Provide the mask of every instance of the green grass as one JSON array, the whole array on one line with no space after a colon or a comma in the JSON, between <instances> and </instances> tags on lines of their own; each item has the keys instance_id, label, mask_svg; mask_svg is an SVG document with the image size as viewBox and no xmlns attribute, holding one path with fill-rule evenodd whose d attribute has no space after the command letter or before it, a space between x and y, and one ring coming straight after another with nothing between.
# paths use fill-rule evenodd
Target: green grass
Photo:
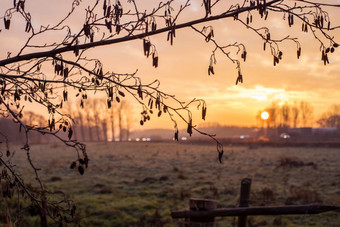
<instances>
[{"instance_id":1,"label":"green grass","mask_svg":"<svg viewBox=\"0 0 340 227\"><path fill-rule=\"evenodd\" d=\"M177 222L172 220L170 214L171 210L182 209L188 209L188 202L190 197L215 199L219 201L219 207L230 207L237 206L241 179L247 177L252 178L251 195L251 205L285 205L287 198L291 197L291 204L302 204L308 202L313 202L316 193L324 204L340 205L340 150L331 148L275 148L267 147L252 149L245 147L226 147L223 164L219 164L215 147L211 145L193 145L177 143L144 143L122 143L88 144L88 153L90 160L89 167L83 176L69 168L71 162L77 158L76 152L61 145L50 146L46 145L32 146L32 158L41 171L42 177L49 189L65 191L75 202L82 226L136 226L143 224L149 226L159 221L166 226L174 226ZM249 217L253 225L271 226L281 224L281 226L340 226L340 214L336 212L329 212L320 215ZM32 173L29 169L25 154L22 150L16 148L16 154L13 160L17 166L17 171L21 172L24 178L34 182ZM290 157L305 163L312 162L316 164L317 168L308 166L289 168L278 167L279 160L284 157ZM217 226L232 226L234 218L218 218ZM269 202L263 199L264 188L271 190L273 195ZM33 227L35 218L30 218Z\"/></svg>"}]
</instances>

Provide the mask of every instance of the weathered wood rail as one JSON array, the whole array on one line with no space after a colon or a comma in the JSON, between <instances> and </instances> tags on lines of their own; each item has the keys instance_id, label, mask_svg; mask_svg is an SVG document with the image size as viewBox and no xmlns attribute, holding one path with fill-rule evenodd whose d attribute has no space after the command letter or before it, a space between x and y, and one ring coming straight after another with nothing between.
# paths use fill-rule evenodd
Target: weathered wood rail
<instances>
[{"instance_id":1,"label":"weathered wood rail","mask_svg":"<svg viewBox=\"0 0 340 227\"><path fill-rule=\"evenodd\" d=\"M239 216L246 215L244 216L261 215L288 215L303 214L301 215L308 214L316 214L336 210L340 210L340 206L331 206L315 204L311 204L309 205L300 205L294 206L296 205L286 206L269 206L265 207L261 206L248 207L226 208L221 208L212 210L202 211L193 211L189 210L181 211L172 211L172 217L176 219L177 218L196 218L201 217L199 218L218 217L235 216Z\"/></svg>"},{"instance_id":2,"label":"weathered wood rail","mask_svg":"<svg viewBox=\"0 0 340 227\"><path fill-rule=\"evenodd\" d=\"M215 226L215 217L238 216L238 227L247 227L247 216L257 215L296 215L317 214L330 211L340 211L340 206L336 206L319 204L298 205L280 206L259 206L249 207L249 200L251 180L246 178L241 181L240 200L239 207L231 208L217 208L217 201L213 200L201 199L190 199L190 210L172 211L171 214L173 219L183 218L187 220L186 226Z\"/></svg>"}]
</instances>

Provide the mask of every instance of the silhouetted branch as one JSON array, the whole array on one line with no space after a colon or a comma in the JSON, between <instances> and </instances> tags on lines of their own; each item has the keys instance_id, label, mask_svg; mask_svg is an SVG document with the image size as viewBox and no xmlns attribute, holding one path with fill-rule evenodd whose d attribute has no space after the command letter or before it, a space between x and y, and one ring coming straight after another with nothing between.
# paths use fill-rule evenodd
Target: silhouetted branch
<instances>
[{"instance_id":1,"label":"silhouetted branch","mask_svg":"<svg viewBox=\"0 0 340 227\"><path fill-rule=\"evenodd\" d=\"M145 84L137 74L139 70L129 73L120 73L104 70L103 62L98 58L87 58L87 50L104 46L113 46L136 40L142 40L144 56L152 58L152 65L157 69L159 61L157 49L151 39L155 35L165 33L169 42L173 44L178 29L190 28L204 37L205 41L213 44L208 71L209 75L215 74L216 53L219 52L235 65L238 72L236 84L244 82L241 70L241 60L246 61L248 53L245 44L237 42L229 44L220 43L215 37L213 26L205 24L222 19L232 19L249 29L262 39L264 44L264 51L269 48L275 66L283 57L281 45L284 41L294 42L297 48L297 58L301 57L301 44L297 38L284 34L280 38L274 39L269 27L265 25L269 14L279 15L291 27L299 20L302 25L301 33L311 32L313 37L320 45L322 60L325 65L329 63L328 57L338 46L330 32L340 28L339 24L332 26L330 16L326 9L340 6L339 4L331 4L324 1L316 2L297 0L290 1L284 0L240 0L229 4L221 0L202 0L202 14L198 18L178 23L180 17L190 12L191 0L187 0L175 6L177 0L172 0L158 3L154 9L142 9L135 0L129 0L123 5L119 0L112 4L105 0L97 0L85 9L83 24L74 30L71 19L81 4L81 0L72 0L70 9L53 25L39 26L28 10L23 0L15 0L12 7L6 10L0 20L4 22L4 29L11 29L13 17L20 17L26 24L25 31L27 35L23 45L19 47L17 53L7 53L7 57L0 60L0 115L14 121L24 133L25 140L23 148L40 188L34 190L27 187L22 180L18 182L27 194L39 205L42 225L47 225L47 216L59 223L63 222L61 213L67 213L65 209L60 209L57 216L52 214L49 205L59 207L59 203L53 203L47 198L49 194L39 176L39 169L30 157L30 144L28 133L33 132L51 136L76 151L77 157L71 164L70 168L77 168L82 175L88 166L89 159L86 152L86 146L74 139L74 127L72 117L62 111L63 105L71 99L78 99L80 108L85 108L89 92L105 94L107 107L111 108L114 102L121 103L127 94L133 97L141 106L140 125L150 120L154 112L159 117L166 113L175 128L174 138L178 140L178 119L187 126L187 133L191 136L193 131L206 136L216 142L219 160L222 161L223 146L214 135L203 132L196 127L190 107L196 104L202 115L202 121L206 118L207 108L204 100L195 98L185 102L171 94L162 91L159 79ZM23 120L24 110L23 101L38 104L48 110L48 119L45 124L31 125ZM42 36L49 34L62 33L62 40L43 43ZM19 176L1 155L1 163L19 180ZM253 17L256 13L262 19L261 25L253 25ZM71 207L71 202L63 198L60 203L66 202ZM69 90L76 90L75 97L69 97L75 95ZM204 24L202 30L198 28L200 24Z\"/></svg>"},{"instance_id":2,"label":"silhouetted branch","mask_svg":"<svg viewBox=\"0 0 340 227\"><path fill-rule=\"evenodd\" d=\"M94 42L76 45L77 46L69 46L58 48L53 50L22 55L6 59L0 61L0 66L4 66L13 63L44 57L52 57L58 54L71 51L79 50L88 49L99 46L112 45L112 44L121 43L138 39L140 39L169 31L173 29L173 28L169 26L146 33L142 33L134 35L121 37L119 38L106 40L102 40ZM226 12L220 15L212 16L205 18L199 19L184 23L180 24L174 26L174 29L179 29L202 23L221 19L230 17L234 17L234 16L250 10L255 10L258 6L249 6L251 7L246 7L238 9L235 9L230 12ZM274 0L266 3L268 6L280 1L282 0Z\"/></svg>"}]
</instances>

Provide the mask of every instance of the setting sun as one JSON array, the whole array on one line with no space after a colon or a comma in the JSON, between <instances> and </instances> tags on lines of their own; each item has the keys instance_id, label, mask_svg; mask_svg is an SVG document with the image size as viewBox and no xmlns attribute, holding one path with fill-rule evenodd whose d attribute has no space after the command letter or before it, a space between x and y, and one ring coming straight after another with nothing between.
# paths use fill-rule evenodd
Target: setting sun
<instances>
[{"instance_id":1,"label":"setting sun","mask_svg":"<svg viewBox=\"0 0 340 227\"><path fill-rule=\"evenodd\" d=\"M267 111L263 111L261 114L261 118L264 120L267 120L269 117L269 113Z\"/></svg>"}]
</instances>

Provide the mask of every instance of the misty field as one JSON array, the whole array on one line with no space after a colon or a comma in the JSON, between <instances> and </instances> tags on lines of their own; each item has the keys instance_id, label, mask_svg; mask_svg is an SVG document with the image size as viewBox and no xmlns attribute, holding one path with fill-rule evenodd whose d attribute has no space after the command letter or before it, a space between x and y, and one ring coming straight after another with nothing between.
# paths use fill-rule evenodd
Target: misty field
<instances>
[{"instance_id":1,"label":"misty field","mask_svg":"<svg viewBox=\"0 0 340 227\"><path fill-rule=\"evenodd\" d=\"M38 145L32 146L32 158L42 170L43 179L50 190L61 190L67 193L77 206L77 217L81 226L176 226L178 220L172 220L170 210L188 209L188 201L190 197L215 199L219 201L219 207L233 207L238 205L239 188L241 179L247 177L252 178L251 197L250 205L274 205L320 203L332 205L340 205L340 150L335 148L323 148L261 147L255 148L236 146L225 147L225 156L222 164L218 163L215 145L195 145L171 142L167 143L133 142L127 143L88 144L89 167L82 177L76 170L70 170L70 163L77 158L76 153L62 145ZM319 215L263 216L249 217L251 226L340 226L340 212L329 212ZM34 183L32 173L25 158L25 153L19 148L13 148L16 152L13 160L17 165L23 177L31 176L30 180ZM217 218L217 226L233 226L235 218ZM38 216L27 218L33 225L37 225Z\"/></svg>"}]
</instances>

